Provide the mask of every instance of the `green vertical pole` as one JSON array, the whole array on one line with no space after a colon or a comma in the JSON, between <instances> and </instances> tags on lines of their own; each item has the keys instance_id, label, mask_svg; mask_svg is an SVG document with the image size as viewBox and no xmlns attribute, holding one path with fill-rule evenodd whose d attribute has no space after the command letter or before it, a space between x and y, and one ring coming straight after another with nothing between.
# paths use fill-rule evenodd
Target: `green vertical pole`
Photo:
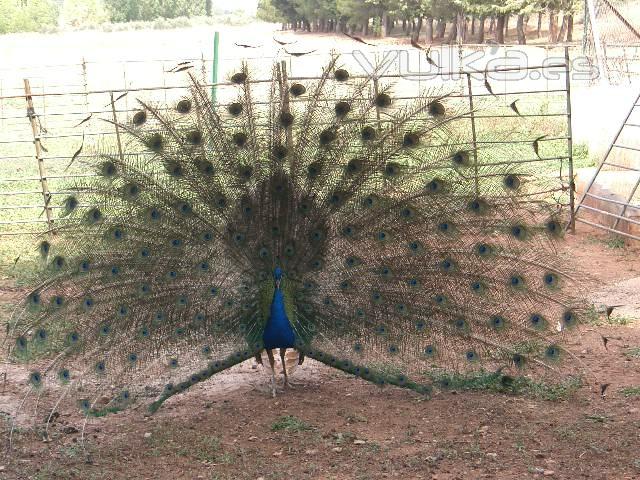
<instances>
[{"instance_id":1,"label":"green vertical pole","mask_svg":"<svg viewBox=\"0 0 640 480\"><path fill-rule=\"evenodd\" d=\"M216 84L218 81L218 65L219 57L218 59L219 45L219 33L217 30L214 34L213 54L212 73L212 78L211 97L212 103L216 103Z\"/></svg>"}]
</instances>

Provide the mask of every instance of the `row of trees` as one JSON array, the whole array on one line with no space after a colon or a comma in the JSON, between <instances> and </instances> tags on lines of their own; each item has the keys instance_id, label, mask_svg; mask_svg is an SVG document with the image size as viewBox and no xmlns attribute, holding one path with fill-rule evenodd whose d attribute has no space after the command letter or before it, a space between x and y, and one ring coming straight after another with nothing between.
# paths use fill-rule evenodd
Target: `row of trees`
<instances>
[{"instance_id":1,"label":"row of trees","mask_svg":"<svg viewBox=\"0 0 640 480\"><path fill-rule=\"evenodd\" d=\"M540 37L544 18L548 21L549 42L573 41L573 29L574 15L583 8L583 0L508 0L502 4L497 4L492 0L258 0L258 16L266 21L279 22L286 28L325 32L343 32L351 34L386 36L399 31L418 40L423 31L427 42L453 42L484 43L486 31L494 35L497 43L503 43L511 21L515 17L518 43L526 44L528 27L532 20L536 22L535 36Z\"/></svg>"}]
</instances>

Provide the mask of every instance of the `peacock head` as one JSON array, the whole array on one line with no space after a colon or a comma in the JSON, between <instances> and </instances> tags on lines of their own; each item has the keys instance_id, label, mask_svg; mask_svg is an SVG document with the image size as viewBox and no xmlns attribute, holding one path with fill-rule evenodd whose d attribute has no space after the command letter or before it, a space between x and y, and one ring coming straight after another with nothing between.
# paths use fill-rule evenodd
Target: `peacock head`
<instances>
[{"instance_id":1,"label":"peacock head","mask_svg":"<svg viewBox=\"0 0 640 480\"><path fill-rule=\"evenodd\" d=\"M279 290L283 274L282 270L278 265L274 270L273 274L276 286Z\"/></svg>"}]
</instances>

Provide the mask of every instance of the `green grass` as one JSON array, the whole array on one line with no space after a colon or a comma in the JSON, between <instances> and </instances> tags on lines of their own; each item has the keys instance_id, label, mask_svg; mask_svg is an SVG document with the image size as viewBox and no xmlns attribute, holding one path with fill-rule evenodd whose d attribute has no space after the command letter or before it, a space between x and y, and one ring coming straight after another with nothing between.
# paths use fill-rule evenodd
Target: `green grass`
<instances>
[{"instance_id":1,"label":"green grass","mask_svg":"<svg viewBox=\"0 0 640 480\"><path fill-rule=\"evenodd\" d=\"M569 398L583 383L581 378L573 377L557 384L551 383L538 382L526 377L512 377L493 372L479 371L466 374L460 374L430 373L430 378L438 385L446 389L469 391L484 391L520 395L541 399L554 401Z\"/></svg>"},{"instance_id":2,"label":"green grass","mask_svg":"<svg viewBox=\"0 0 640 480\"><path fill-rule=\"evenodd\" d=\"M283 416L277 419L271 426L271 431L301 432L305 431L309 431L314 428L302 420L301 420L294 416L289 415L287 416Z\"/></svg>"},{"instance_id":3,"label":"green grass","mask_svg":"<svg viewBox=\"0 0 640 480\"><path fill-rule=\"evenodd\" d=\"M636 397L640 396L640 386L636 386L632 387L626 387L620 390L620 391L624 396L628 398L631 397Z\"/></svg>"}]
</instances>

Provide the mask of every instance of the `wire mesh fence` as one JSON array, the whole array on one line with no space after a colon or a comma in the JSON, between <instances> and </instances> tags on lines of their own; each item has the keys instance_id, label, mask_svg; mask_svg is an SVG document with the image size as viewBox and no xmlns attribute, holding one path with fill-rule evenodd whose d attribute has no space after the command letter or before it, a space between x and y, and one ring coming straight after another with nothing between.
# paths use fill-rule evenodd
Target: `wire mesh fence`
<instances>
[{"instance_id":1,"label":"wire mesh fence","mask_svg":"<svg viewBox=\"0 0 640 480\"><path fill-rule=\"evenodd\" d=\"M0 70L0 243L13 242L14 246L33 235L53 230L63 221L59 216L70 183L96 174L90 166L93 153L113 141L113 120L127 122L139 108L138 99L167 109L188 93L187 73L214 91L218 103L223 105L235 99L233 85L226 80L240 65L238 58L221 59L219 77L223 81L212 83L213 60L203 56L199 58L96 62L86 61L69 65L46 65L10 72ZM526 60L511 57L508 48L497 49L479 60L472 49L442 51L440 55L402 48L389 47L375 50L352 50L341 55L340 63L355 76L370 76L377 65L376 82L392 87L395 99L410 103L419 93L447 91L450 96L466 103L469 111L458 120L460 128L471 133L473 143L480 150L497 144L510 146L508 157L489 161L513 164L531 164L538 174L549 177L555 184L553 195L560 209L573 205L569 53L567 49L540 49L540 56ZM258 98L268 102L268 96L260 94L260 89L267 89L273 61L285 61L290 81L316 81L328 59L328 54L310 53L282 58L246 57ZM15 248L4 254L1 263L11 263ZM128 155L146 155L144 150L132 150Z\"/></svg>"}]
</instances>

